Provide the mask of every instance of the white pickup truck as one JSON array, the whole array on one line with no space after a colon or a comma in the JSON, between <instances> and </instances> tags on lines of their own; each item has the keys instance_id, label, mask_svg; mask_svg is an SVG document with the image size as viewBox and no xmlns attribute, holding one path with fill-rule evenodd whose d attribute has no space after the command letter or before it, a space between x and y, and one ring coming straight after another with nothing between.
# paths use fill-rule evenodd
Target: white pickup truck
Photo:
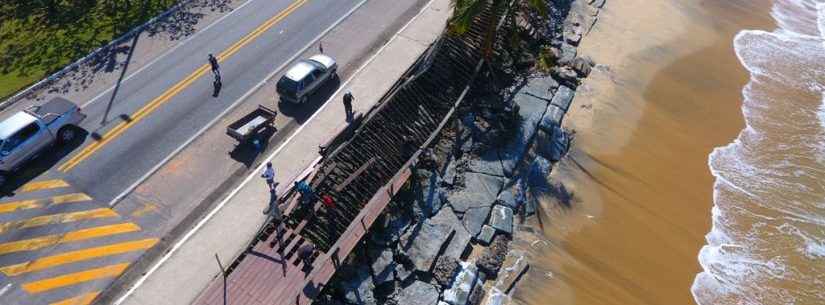
<instances>
[{"instance_id":1,"label":"white pickup truck","mask_svg":"<svg viewBox=\"0 0 825 305\"><path fill-rule=\"evenodd\" d=\"M77 105L63 98L55 98L40 106L34 106L13 115L0 122L0 185L3 185L13 172L21 167L28 161L36 157L47 148L54 144L70 143L80 134L78 124L86 118Z\"/></svg>"}]
</instances>

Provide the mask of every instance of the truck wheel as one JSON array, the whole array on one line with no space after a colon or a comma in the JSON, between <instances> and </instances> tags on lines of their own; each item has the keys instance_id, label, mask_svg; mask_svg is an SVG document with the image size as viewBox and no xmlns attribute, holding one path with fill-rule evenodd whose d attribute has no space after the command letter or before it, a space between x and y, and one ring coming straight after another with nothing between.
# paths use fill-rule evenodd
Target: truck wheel
<instances>
[{"instance_id":1,"label":"truck wheel","mask_svg":"<svg viewBox=\"0 0 825 305\"><path fill-rule=\"evenodd\" d=\"M58 131L58 139L57 139L60 144L64 144L72 142L76 137L77 135L77 131L74 127L70 126L65 126Z\"/></svg>"}]
</instances>

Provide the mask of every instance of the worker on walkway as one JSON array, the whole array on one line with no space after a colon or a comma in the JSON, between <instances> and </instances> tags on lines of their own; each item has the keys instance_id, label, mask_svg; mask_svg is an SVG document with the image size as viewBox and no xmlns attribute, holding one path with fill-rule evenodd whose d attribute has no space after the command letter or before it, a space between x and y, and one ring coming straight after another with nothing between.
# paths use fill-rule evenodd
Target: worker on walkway
<instances>
[{"instance_id":1,"label":"worker on walkway","mask_svg":"<svg viewBox=\"0 0 825 305\"><path fill-rule=\"evenodd\" d=\"M261 175L261 176L266 182L268 186L270 192L275 192L275 190L276 184L274 180L275 176L275 172L271 162L267 162L266 166Z\"/></svg>"},{"instance_id":2,"label":"worker on walkway","mask_svg":"<svg viewBox=\"0 0 825 305\"><path fill-rule=\"evenodd\" d=\"M312 267L311 266L312 262L311 260L313 255L315 251L315 247L310 243L307 243L303 245L298 249L298 256L304 264L304 268Z\"/></svg>"},{"instance_id":3,"label":"worker on walkway","mask_svg":"<svg viewBox=\"0 0 825 305\"><path fill-rule=\"evenodd\" d=\"M348 90L343 96L343 104L345 109L346 121L348 122L352 121L353 116L352 107L352 103L354 99L353 95L352 95L351 91Z\"/></svg>"}]
</instances>

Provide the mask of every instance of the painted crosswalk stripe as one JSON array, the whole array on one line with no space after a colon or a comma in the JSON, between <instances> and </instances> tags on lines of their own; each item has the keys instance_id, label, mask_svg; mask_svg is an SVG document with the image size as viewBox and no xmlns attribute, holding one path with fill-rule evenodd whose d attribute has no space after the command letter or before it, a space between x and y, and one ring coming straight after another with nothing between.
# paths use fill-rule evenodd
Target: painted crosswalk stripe
<instances>
[{"instance_id":1,"label":"painted crosswalk stripe","mask_svg":"<svg viewBox=\"0 0 825 305\"><path fill-rule=\"evenodd\" d=\"M133 223L119 223L121 224L108 225L72 231L62 234L47 235L25 240L20 240L4 243L0 243L0 255L17 252L26 251L32 251L59 244L79 241L101 237L138 231L141 230L139 226Z\"/></svg>"},{"instance_id":2,"label":"painted crosswalk stripe","mask_svg":"<svg viewBox=\"0 0 825 305\"><path fill-rule=\"evenodd\" d=\"M91 201L91 197L83 193L74 193L70 194L62 195L47 198L24 200L2 203L0 205L0 214L14 212L18 210L22 210L40 208L50 204L61 204Z\"/></svg>"},{"instance_id":3,"label":"painted crosswalk stripe","mask_svg":"<svg viewBox=\"0 0 825 305\"><path fill-rule=\"evenodd\" d=\"M0 223L0 234L4 233L11 229L19 229L43 226L53 224L65 223L91 219L111 217L115 217L120 216L114 211L107 208L99 208L97 209L75 212L55 214L40 216L24 220Z\"/></svg>"},{"instance_id":4,"label":"painted crosswalk stripe","mask_svg":"<svg viewBox=\"0 0 825 305\"><path fill-rule=\"evenodd\" d=\"M41 258L34 260L4 267L0 267L0 271L7 276L14 276L58 266L108 256L148 249L157 243L158 239L146 239L142 240L132 241L97 247L78 250Z\"/></svg>"},{"instance_id":5,"label":"painted crosswalk stripe","mask_svg":"<svg viewBox=\"0 0 825 305\"><path fill-rule=\"evenodd\" d=\"M129 265L129 263L122 263L120 264L112 265L63 275L23 284L21 286L26 292L34 294L54 289L78 284L95 280L119 276Z\"/></svg>"},{"instance_id":6,"label":"painted crosswalk stripe","mask_svg":"<svg viewBox=\"0 0 825 305\"><path fill-rule=\"evenodd\" d=\"M18 193L31 192L41 190L57 188L66 187L70 185L63 180L59 179L55 179L53 180L36 181L27 183L17 190Z\"/></svg>"},{"instance_id":7,"label":"painted crosswalk stripe","mask_svg":"<svg viewBox=\"0 0 825 305\"><path fill-rule=\"evenodd\" d=\"M58 302L50 303L50 305L89 305L100 292L101 291L95 291L67 299Z\"/></svg>"}]
</instances>

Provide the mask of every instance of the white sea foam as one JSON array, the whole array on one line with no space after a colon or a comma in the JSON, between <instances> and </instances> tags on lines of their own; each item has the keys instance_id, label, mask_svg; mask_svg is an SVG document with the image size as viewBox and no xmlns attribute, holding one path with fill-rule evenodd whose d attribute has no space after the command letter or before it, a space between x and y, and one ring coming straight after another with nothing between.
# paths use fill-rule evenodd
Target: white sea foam
<instances>
[{"instance_id":1,"label":"white sea foam","mask_svg":"<svg viewBox=\"0 0 825 305\"><path fill-rule=\"evenodd\" d=\"M716 180L714 187L711 230L705 237L708 244L699 251L698 260L704 271L696 276L691 291L698 304L825 304L825 187L825 156L825 28L825 0L775 0L771 13L779 28L772 32L747 30L739 33L734 40L735 51L741 63L751 73L751 81L743 90L742 112L747 126L731 144L714 149L707 163ZM808 95L816 97L815 104L803 97Z\"/></svg>"}]
</instances>

